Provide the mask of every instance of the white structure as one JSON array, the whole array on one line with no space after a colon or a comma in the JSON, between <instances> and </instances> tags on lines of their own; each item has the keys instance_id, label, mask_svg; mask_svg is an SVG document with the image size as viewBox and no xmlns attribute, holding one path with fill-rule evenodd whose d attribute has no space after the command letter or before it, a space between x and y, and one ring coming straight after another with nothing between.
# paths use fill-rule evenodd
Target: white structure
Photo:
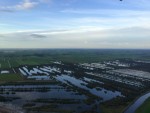
<instances>
[{"instance_id":1,"label":"white structure","mask_svg":"<svg viewBox=\"0 0 150 113\"><path fill-rule=\"evenodd\" d=\"M6 70L3 70L2 72L1 70L1 74L9 74L10 72Z\"/></svg>"},{"instance_id":2,"label":"white structure","mask_svg":"<svg viewBox=\"0 0 150 113\"><path fill-rule=\"evenodd\" d=\"M26 77L29 79L42 80L49 80L51 78L48 76L40 76L36 75L38 76L30 76Z\"/></svg>"}]
</instances>

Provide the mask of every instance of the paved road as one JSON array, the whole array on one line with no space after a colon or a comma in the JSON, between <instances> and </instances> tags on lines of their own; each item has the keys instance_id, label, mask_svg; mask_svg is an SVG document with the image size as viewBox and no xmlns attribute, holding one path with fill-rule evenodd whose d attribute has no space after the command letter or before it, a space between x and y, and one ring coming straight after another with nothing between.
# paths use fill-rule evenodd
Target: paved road
<instances>
[{"instance_id":1,"label":"paved road","mask_svg":"<svg viewBox=\"0 0 150 113\"><path fill-rule=\"evenodd\" d=\"M125 110L126 111L122 113L134 113L137 109L138 108L145 102L145 100L149 98L150 96L150 92L148 93L147 93L140 97L132 104Z\"/></svg>"}]
</instances>

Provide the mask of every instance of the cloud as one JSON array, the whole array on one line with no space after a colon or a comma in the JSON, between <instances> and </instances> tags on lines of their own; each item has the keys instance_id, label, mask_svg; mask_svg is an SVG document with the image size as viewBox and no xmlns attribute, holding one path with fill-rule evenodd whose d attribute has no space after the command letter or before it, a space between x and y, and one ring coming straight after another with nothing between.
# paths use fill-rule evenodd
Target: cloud
<instances>
[{"instance_id":1,"label":"cloud","mask_svg":"<svg viewBox=\"0 0 150 113\"><path fill-rule=\"evenodd\" d=\"M7 12L10 13L15 11L8 9L1 9L0 7L0 12Z\"/></svg>"},{"instance_id":2,"label":"cloud","mask_svg":"<svg viewBox=\"0 0 150 113\"><path fill-rule=\"evenodd\" d=\"M51 2L51 0L38 0L43 3L47 3Z\"/></svg>"},{"instance_id":3,"label":"cloud","mask_svg":"<svg viewBox=\"0 0 150 113\"><path fill-rule=\"evenodd\" d=\"M40 39L46 38L46 36L38 34L31 34L30 37Z\"/></svg>"},{"instance_id":4,"label":"cloud","mask_svg":"<svg viewBox=\"0 0 150 113\"><path fill-rule=\"evenodd\" d=\"M87 15L97 15L97 16L99 15L103 17L108 17L109 14L109 17L119 17L117 16L121 17L125 17L129 16L127 17L134 16L140 16L149 14L150 16L150 12L149 11L141 10L136 10L122 9L117 10L119 9L66 9L59 11L62 13L76 14Z\"/></svg>"},{"instance_id":5,"label":"cloud","mask_svg":"<svg viewBox=\"0 0 150 113\"><path fill-rule=\"evenodd\" d=\"M23 2L18 4L19 5L14 6L14 9L18 10L22 10L31 9L38 5L38 2L32 2L29 0L24 0Z\"/></svg>"},{"instance_id":6,"label":"cloud","mask_svg":"<svg viewBox=\"0 0 150 113\"><path fill-rule=\"evenodd\" d=\"M28 48L26 47L34 48L38 47L39 48L86 48L150 48L150 44L149 46L150 41L149 36L150 38L150 28L134 27L121 28L111 29L105 29L90 27L88 28L82 28L66 30L46 31L40 31L20 32L5 34L0 34L5 38L0 38L3 43L3 48L8 46L12 48L18 46L16 47Z\"/></svg>"},{"instance_id":7,"label":"cloud","mask_svg":"<svg viewBox=\"0 0 150 113\"><path fill-rule=\"evenodd\" d=\"M76 15L76 17L72 18L69 20L67 20L67 23L72 23L72 25L90 25L104 27L123 27L140 26L146 26L150 27L150 12L145 10L128 10L122 9L118 10L114 9L66 9L59 12L66 14Z\"/></svg>"},{"instance_id":8,"label":"cloud","mask_svg":"<svg viewBox=\"0 0 150 113\"><path fill-rule=\"evenodd\" d=\"M36 2L31 0L23 0L23 1L15 5L11 6L0 6L0 12L12 12L22 10L27 10L32 9L39 5L41 4L39 3L45 3L45 4L51 1L49 0L36 0Z\"/></svg>"}]
</instances>

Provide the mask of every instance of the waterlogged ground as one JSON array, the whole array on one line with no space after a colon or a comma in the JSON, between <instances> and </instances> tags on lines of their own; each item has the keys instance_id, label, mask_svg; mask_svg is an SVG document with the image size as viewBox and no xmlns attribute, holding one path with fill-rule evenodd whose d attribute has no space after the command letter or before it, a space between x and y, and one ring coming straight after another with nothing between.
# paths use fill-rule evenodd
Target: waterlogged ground
<instances>
[{"instance_id":1,"label":"waterlogged ground","mask_svg":"<svg viewBox=\"0 0 150 113\"><path fill-rule=\"evenodd\" d=\"M8 101L5 103L10 103L14 105L22 107L27 107L25 106L32 107L27 105L31 105L30 104L34 107L37 107L45 105L53 104L53 105L57 106L57 108L63 109L67 109L67 107L74 111L78 111L78 108L80 108L80 111L84 110L88 108L89 109L90 107L83 102L87 97L84 95L76 93L78 92L72 91L61 86L55 85L24 85L19 86L21 85L17 86L0 86L5 90L1 91L1 96L6 97L6 100L3 101Z\"/></svg>"},{"instance_id":2,"label":"waterlogged ground","mask_svg":"<svg viewBox=\"0 0 150 113\"><path fill-rule=\"evenodd\" d=\"M94 88L90 88L86 87L87 82L85 81L95 81L90 78L84 78L84 80L78 79L74 77L67 75L62 74L64 75L58 75L54 77L58 83L59 85L16 85L0 86L1 92L0 90L0 95L6 98L7 99L3 101L7 103L10 103L17 106L22 107L27 110L30 109L31 111L36 108L38 112L38 107L43 106L50 106L59 109L60 111L67 110L73 112L80 112L88 110L91 110L94 106L98 106L96 102L99 101L99 102L108 100L113 98L117 96L122 96L120 92L117 91L113 92L101 87ZM82 92L79 90L88 91L86 92ZM94 112L98 111L96 108ZM102 82L99 83L103 84ZM96 82L100 82L98 81L96 81ZM91 97L94 96L94 98Z\"/></svg>"},{"instance_id":3,"label":"waterlogged ground","mask_svg":"<svg viewBox=\"0 0 150 113\"><path fill-rule=\"evenodd\" d=\"M114 60L116 61L111 61L96 63L91 63L73 64L63 63L59 61L44 65L35 65L31 66L27 65L20 66L12 69L0 70L1 74L0 76L4 76L10 73L14 76L13 73L17 76L20 75L20 79L19 84L14 84L10 83L0 86L0 99L2 103L8 104L12 104L21 108L28 113L37 113L35 112L46 113L52 112L59 113L83 113L87 112L98 113L102 113L104 108L105 109L111 108L109 109L115 108L119 106L125 106L137 96L145 91L149 89L150 83L150 73L144 70L142 66L145 65L149 65L149 63L124 60L125 61ZM23 82L29 82L30 80L30 85ZM101 104L103 108L100 107ZM140 69L140 71L137 70Z\"/></svg>"},{"instance_id":4,"label":"waterlogged ground","mask_svg":"<svg viewBox=\"0 0 150 113\"><path fill-rule=\"evenodd\" d=\"M82 79L78 79L70 76L68 75L59 75L61 76L56 76L56 78L57 80L67 84L70 85L72 84L82 89L84 89L88 91L92 94L102 98L103 100L104 101L109 100L117 96L123 96L120 92L116 91L112 92L114 91L107 90L104 88L97 86L94 88L89 88L86 86L88 83L88 82L95 82L95 80L88 78L84 77L83 81ZM96 81L96 83L105 84L99 81ZM85 81L89 81L87 82Z\"/></svg>"}]
</instances>

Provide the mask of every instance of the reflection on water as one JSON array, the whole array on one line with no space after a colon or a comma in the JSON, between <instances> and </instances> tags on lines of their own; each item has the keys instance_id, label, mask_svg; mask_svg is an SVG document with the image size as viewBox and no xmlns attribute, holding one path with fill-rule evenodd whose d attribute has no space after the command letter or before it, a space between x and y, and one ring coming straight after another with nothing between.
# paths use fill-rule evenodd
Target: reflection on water
<instances>
[{"instance_id":1,"label":"reflection on water","mask_svg":"<svg viewBox=\"0 0 150 113\"><path fill-rule=\"evenodd\" d=\"M79 112L87 110L93 108L93 106L98 105L99 105L100 102L108 100L113 98L117 96L122 96L120 92L116 91L113 92L113 91L106 90L106 89L99 86L97 86L94 88L90 88L86 86L87 84L88 86L89 82L100 82L98 83L103 84L105 83L96 80L85 77L81 78L78 79L70 75L66 75L62 74L61 75L53 76L56 81L59 84L55 85L54 84L48 85L12 85L0 86L0 95L6 98L6 99L10 98L10 101L6 100L5 99L6 103L10 103L18 106L23 107L27 105L33 105L33 107L45 106L46 105L57 106L56 110L57 109L68 109L68 108L78 113ZM97 99L89 96L92 96L87 93L89 93L96 96L100 98L102 98L102 100L92 100L91 102L91 99ZM81 90L87 91L89 91L85 93L81 92ZM89 100L90 97L90 102ZM32 106L30 106L31 107L32 109Z\"/></svg>"},{"instance_id":2,"label":"reflection on water","mask_svg":"<svg viewBox=\"0 0 150 113\"><path fill-rule=\"evenodd\" d=\"M98 87L100 88L99 89L95 88L89 89L91 88L86 87L86 83L87 85L88 83L80 79L77 79L71 76L66 75L62 75L60 76L56 76L56 78L57 80L67 84L69 85L67 81L68 81L72 84L81 88L89 91L93 94L103 98L103 101L109 100L117 96L122 96L120 92L116 91L114 92L107 90L103 88ZM89 80L94 81L94 80L87 78L86 79L87 80ZM85 80L85 76L84 78ZM102 90L99 90L100 89Z\"/></svg>"},{"instance_id":3,"label":"reflection on water","mask_svg":"<svg viewBox=\"0 0 150 113\"><path fill-rule=\"evenodd\" d=\"M21 107L26 104L28 103L32 103L38 99L58 99L77 100L83 101L86 97L85 95L77 94L79 93L69 90L68 90L61 86L57 85L22 85L24 86L20 85L21 86L17 85L19 86L1 86L1 89L5 88L5 91L4 89L2 93L1 91L1 96L3 96L7 98L11 97L16 97L18 98L11 101L5 103L13 103L11 104L19 106ZM59 108L64 109L69 106L72 110L78 110L77 108L79 107L81 108L80 110L84 110L85 109L90 108L90 107L82 102L83 103L77 104L72 104L68 105L62 104L59 105ZM42 105L46 105L48 103L40 103L36 102L36 106ZM39 89L44 89L42 88L46 88L48 89L40 93ZM12 93L12 91L15 91L15 93Z\"/></svg>"}]
</instances>

